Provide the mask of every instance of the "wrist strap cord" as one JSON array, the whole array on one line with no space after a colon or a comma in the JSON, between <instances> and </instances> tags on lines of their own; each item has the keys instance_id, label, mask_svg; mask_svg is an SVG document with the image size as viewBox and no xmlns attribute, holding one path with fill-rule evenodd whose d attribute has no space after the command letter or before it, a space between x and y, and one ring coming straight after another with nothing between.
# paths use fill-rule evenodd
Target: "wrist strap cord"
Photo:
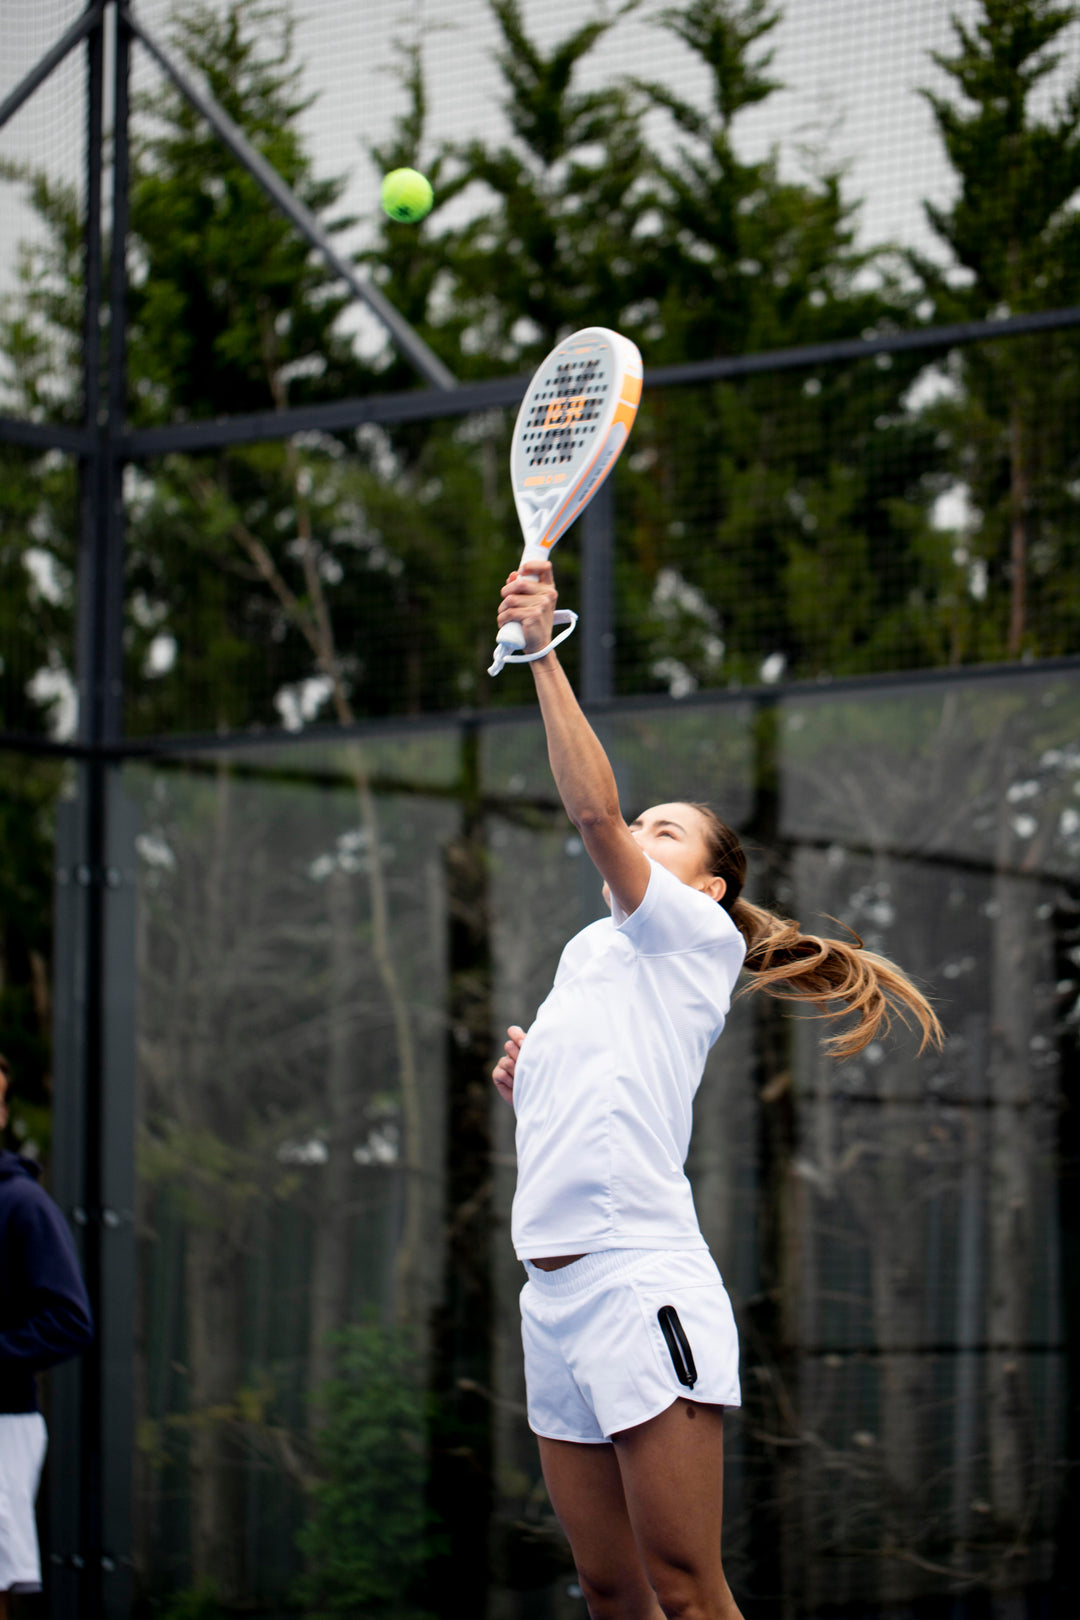
<instances>
[{"instance_id":1,"label":"wrist strap cord","mask_svg":"<svg viewBox=\"0 0 1080 1620\"><path fill-rule=\"evenodd\" d=\"M578 621L578 614L570 609L556 609L553 615L553 624L567 626L543 648L531 653L512 653L500 644L496 648L493 662L488 670L490 676L497 676L506 663L524 664L539 660L564 641L573 631Z\"/></svg>"}]
</instances>

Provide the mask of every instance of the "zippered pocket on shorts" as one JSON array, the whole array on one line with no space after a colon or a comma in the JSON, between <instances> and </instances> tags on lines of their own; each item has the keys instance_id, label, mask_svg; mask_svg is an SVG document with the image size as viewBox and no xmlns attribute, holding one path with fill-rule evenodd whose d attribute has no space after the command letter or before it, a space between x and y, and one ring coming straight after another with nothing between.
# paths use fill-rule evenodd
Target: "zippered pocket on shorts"
<instances>
[{"instance_id":1,"label":"zippered pocket on shorts","mask_svg":"<svg viewBox=\"0 0 1080 1620\"><path fill-rule=\"evenodd\" d=\"M697 1380L697 1372L690 1344L674 1306L667 1304L658 1309L657 1318L666 1343L677 1378L681 1384L692 1390Z\"/></svg>"}]
</instances>

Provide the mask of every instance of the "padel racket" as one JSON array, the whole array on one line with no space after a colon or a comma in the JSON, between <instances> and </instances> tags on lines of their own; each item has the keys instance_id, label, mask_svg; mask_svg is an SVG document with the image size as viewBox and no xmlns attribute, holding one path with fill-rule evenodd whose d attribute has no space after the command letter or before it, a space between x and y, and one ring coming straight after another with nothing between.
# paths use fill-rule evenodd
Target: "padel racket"
<instances>
[{"instance_id":1,"label":"padel racket","mask_svg":"<svg viewBox=\"0 0 1080 1620\"><path fill-rule=\"evenodd\" d=\"M511 484L525 543L520 564L545 560L555 544L584 509L615 464L635 420L642 387L642 361L636 345L615 331L593 326L574 333L551 351L534 374L518 413L511 444ZM522 626L512 620L499 630L491 675L497 674L508 656L525 648Z\"/></svg>"}]
</instances>

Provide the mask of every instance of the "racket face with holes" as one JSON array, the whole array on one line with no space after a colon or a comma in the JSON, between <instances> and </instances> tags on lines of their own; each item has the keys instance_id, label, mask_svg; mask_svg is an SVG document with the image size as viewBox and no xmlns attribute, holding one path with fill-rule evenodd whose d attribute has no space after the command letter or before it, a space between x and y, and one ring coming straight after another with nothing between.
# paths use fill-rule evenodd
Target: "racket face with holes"
<instances>
[{"instance_id":1,"label":"racket face with holes","mask_svg":"<svg viewBox=\"0 0 1080 1620\"><path fill-rule=\"evenodd\" d=\"M536 371L519 411L511 448L511 483L525 541L525 556L544 557L588 503L614 465L634 423L642 388L641 355L634 344L613 330L593 326L573 334L555 348Z\"/></svg>"}]
</instances>

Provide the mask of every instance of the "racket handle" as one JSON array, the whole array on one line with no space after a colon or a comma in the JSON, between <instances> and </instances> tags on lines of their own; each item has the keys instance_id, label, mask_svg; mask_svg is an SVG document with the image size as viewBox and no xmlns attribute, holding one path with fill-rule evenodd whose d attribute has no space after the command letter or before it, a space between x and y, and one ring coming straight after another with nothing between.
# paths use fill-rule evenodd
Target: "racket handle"
<instances>
[{"instance_id":1,"label":"racket handle","mask_svg":"<svg viewBox=\"0 0 1080 1620\"><path fill-rule=\"evenodd\" d=\"M505 648L507 652L522 652L525 648L525 638L520 624L516 621L509 621L497 634L497 645ZM518 568L519 573L527 563L546 563L549 559L550 547L534 544L526 543Z\"/></svg>"},{"instance_id":2,"label":"racket handle","mask_svg":"<svg viewBox=\"0 0 1080 1620\"><path fill-rule=\"evenodd\" d=\"M497 645L505 648L511 652L519 652L525 649L525 636L521 624L516 621L509 621L500 628L497 635Z\"/></svg>"}]
</instances>

